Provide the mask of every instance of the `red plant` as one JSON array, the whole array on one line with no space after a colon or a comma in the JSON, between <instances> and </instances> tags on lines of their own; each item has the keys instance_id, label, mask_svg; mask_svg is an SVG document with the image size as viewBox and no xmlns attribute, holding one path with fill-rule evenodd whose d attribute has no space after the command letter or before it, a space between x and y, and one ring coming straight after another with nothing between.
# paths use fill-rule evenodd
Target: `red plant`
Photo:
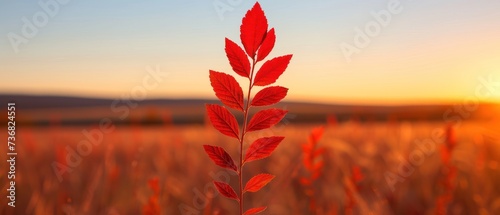
<instances>
[{"instance_id":1,"label":"red plant","mask_svg":"<svg viewBox=\"0 0 500 215\"><path fill-rule=\"evenodd\" d=\"M159 201L160 193L159 179L155 177L156 178L149 179L148 184L153 193L150 197L147 204L143 206L143 214L146 215L157 215L161 214Z\"/></svg>"},{"instance_id":2,"label":"red plant","mask_svg":"<svg viewBox=\"0 0 500 215\"><path fill-rule=\"evenodd\" d=\"M324 127L317 127L312 130L307 143L302 145L303 159L303 163L305 168L309 174L307 177L301 177L300 182L305 188L306 194L309 198L309 209L314 215L316 207L315 190L313 186L314 181L315 181L321 176L324 164L323 157L325 149L318 147L318 143L323 135L324 131Z\"/></svg>"},{"instance_id":3,"label":"red plant","mask_svg":"<svg viewBox=\"0 0 500 215\"><path fill-rule=\"evenodd\" d=\"M348 183L349 183L345 188L346 200L345 209L345 213L348 214L352 214L354 213L354 209L357 204L354 194L357 192L359 192L360 188L358 184L364 177L359 166L355 165L354 165L351 170L351 174L349 180L348 178Z\"/></svg>"},{"instance_id":4,"label":"red plant","mask_svg":"<svg viewBox=\"0 0 500 215\"><path fill-rule=\"evenodd\" d=\"M267 57L273 48L276 40L274 28L268 29L267 19L258 1L246 14L242 21L240 29L240 38L244 48L229 39L225 38L225 51L233 71L237 74L249 80L249 85L245 100L242 89L234 77L228 74L210 70L210 82L217 97L224 105L243 113L244 122L241 130L235 117L229 110L222 106L214 104L206 104L208 118L212 125L221 133L238 140L240 145L239 164L235 163L229 154L221 147L204 145L204 149L209 156L217 165L234 171L238 174L239 182L239 190L238 194L228 183L216 181L214 183L218 191L224 196L239 202L239 214L252 215L263 211L268 207L260 207L252 208L243 213L244 202L243 194L247 192L257 192L275 177L269 174L259 174L253 177L243 187L243 167L246 163L268 157L285 137L278 136L266 137L257 139L251 144L244 154L243 150L245 135L250 132L269 128L278 123L286 115L287 111L273 108L257 112L248 122L250 106L267 106L280 102L286 95L289 89L279 86L270 86L261 90L251 99L251 91L256 86L263 87L275 83L287 67L293 55L280 56L264 62L254 76L256 65Z\"/></svg>"},{"instance_id":5,"label":"red plant","mask_svg":"<svg viewBox=\"0 0 500 215\"><path fill-rule=\"evenodd\" d=\"M446 139L445 145L442 146L441 151L441 158L443 165L443 171L441 177L440 184L443 189L443 193L437 198L436 203L436 210L435 212L437 215L446 214L448 205L452 200L454 187L453 183L456 177L457 172L457 168L452 164L451 159L452 152L456 145L456 136L454 130L453 125L448 125L446 128Z\"/></svg>"}]
</instances>

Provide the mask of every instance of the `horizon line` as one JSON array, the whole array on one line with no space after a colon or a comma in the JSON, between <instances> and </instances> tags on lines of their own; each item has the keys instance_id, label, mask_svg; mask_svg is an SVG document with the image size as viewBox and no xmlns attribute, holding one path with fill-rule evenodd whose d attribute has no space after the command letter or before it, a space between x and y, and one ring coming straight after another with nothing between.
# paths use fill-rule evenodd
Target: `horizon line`
<instances>
[{"instance_id":1,"label":"horizon line","mask_svg":"<svg viewBox=\"0 0 500 215\"><path fill-rule=\"evenodd\" d=\"M344 101L334 102L314 100L305 100L291 99L293 100L284 99L283 102L292 103L314 104L321 105L334 105L357 106L372 106L385 107L408 106L440 106L442 105L447 106L459 104L464 101L452 100L444 101L444 100L440 102L436 101L420 102L404 102L382 101L374 101L372 100L364 102L348 102ZM85 99L91 99L110 100L117 99L111 96L93 96L87 95L65 94L52 94L46 93L42 94L36 93L10 93L0 92L0 97L19 96L48 97L76 98ZM163 100L217 100L216 96L212 98L202 96L198 97L181 97L172 96L168 97L148 97L140 101ZM500 102L486 101L479 101L478 104L485 105L500 105Z\"/></svg>"}]
</instances>

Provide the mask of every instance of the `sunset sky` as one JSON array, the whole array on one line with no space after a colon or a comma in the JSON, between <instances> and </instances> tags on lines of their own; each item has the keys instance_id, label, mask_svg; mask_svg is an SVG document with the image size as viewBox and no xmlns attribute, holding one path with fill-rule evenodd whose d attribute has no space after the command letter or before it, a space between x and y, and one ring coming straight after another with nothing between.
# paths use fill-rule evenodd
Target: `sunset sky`
<instances>
[{"instance_id":1,"label":"sunset sky","mask_svg":"<svg viewBox=\"0 0 500 215\"><path fill-rule=\"evenodd\" d=\"M397 104L419 103L459 102L472 97L485 101L500 101L500 83L491 97L475 96L476 89L487 79L500 80L500 1L484 0L402 1L331 0L305 1L301 0L277 1L260 1L271 26L276 28L277 43L270 57L295 54L288 69L276 83L290 88L288 100L339 103ZM224 52L224 36L239 42L239 28L242 18L255 1L200 0L124 1L73 0L64 5L58 4L59 8L38 31L26 44L19 44L17 54L11 42L13 35L23 36L23 16L32 23L34 16L43 22L41 2L52 2L56 0L24 1L0 0L0 94L39 94L115 98L131 92L148 74L146 67L158 65L168 76L155 88L148 91L147 98L214 98L208 77L208 69L234 74L231 70ZM353 45L357 27L364 31L366 25L377 20L372 14L389 9L388 2L400 3L397 14L391 14L390 22L380 28L380 32L369 38L370 42L348 61L340 48L341 44ZM226 6L231 10L219 15L213 4ZM227 2L237 2L233 6ZM241 86L246 89L246 82Z\"/></svg>"}]
</instances>

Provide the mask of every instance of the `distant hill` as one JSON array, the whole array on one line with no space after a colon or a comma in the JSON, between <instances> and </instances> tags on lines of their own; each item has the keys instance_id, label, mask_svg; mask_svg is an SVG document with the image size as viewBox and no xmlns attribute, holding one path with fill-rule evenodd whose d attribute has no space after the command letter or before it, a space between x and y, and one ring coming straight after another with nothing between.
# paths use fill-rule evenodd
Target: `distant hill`
<instances>
[{"instance_id":1,"label":"distant hill","mask_svg":"<svg viewBox=\"0 0 500 215\"><path fill-rule=\"evenodd\" d=\"M41 109L54 108L97 107L101 107L110 106L114 99L89 98L83 97L55 96L47 96L25 95L0 95L0 102L5 103L11 101L15 101L17 105L25 109ZM153 99L151 100L145 100L138 103L141 105L173 105L177 104L188 105L196 105L201 104L207 102L214 102L210 100L192 99Z\"/></svg>"},{"instance_id":2,"label":"distant hill","mask_svg":"<svg viewBox=\"0 0 500 215\"><path fill-rule=\"evenodd\" d=\"M56 120L66 124L92 124L103 118L109 118L119 124L126 124L132 121L153 124L169 120L173 124L203 123L205 111L204 107L206 103L220 103L216 100L196 99L151 99L138 102L132 101L128 103L124 101L109 99L56 96L14 95L0 95L0 104L11 102L16 102L18 120L22 123L38 125L44 125ZM455 112L452 105L441 104L431 105L380 106L372 105L326 104L298 102L282 102L274 107L285 109L289 111L288 120L294 123L310 123L325 122L328 117L341 121L352 119L363 121L382 121L403 120L442 121L446 118L457 116L467 120L486 120L497 114L498 105L486 103L480 104L476 110L466 113L471 115L464 117ZM3 117L1 121L5 121Z\"/></svg>"}]
</instances>

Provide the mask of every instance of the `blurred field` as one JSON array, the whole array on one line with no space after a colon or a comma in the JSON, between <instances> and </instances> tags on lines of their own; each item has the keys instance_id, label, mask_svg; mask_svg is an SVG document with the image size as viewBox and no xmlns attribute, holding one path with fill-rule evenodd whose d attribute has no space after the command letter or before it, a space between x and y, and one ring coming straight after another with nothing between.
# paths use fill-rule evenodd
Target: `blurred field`
<instances>
[{"instance_id":1,"label":"blurred field","mask_svg":"<svg viewBox=\"0 0 500 215\"><path fill-rule=\"evenodd\" d=\"M221 196L214 196L211 174L223 180L230 175L230 184L237 187L237 178L213 164L203 152L202 144L223 145L234 157L237 152L237 142L219 134L210 126L118 126L111 133L104 134L102 143L92 148L90 154L81 158L81 163L62 175L62 181L59 181L52 166L53 162L68 165L65 160L67 154L66 145L75 149L78 142L86 139L81 130L90 130L97 127L64 127L52 125L48 127L18 127L17 140L17 188L16 211L11 211L2 197L1 214L77 214L141 214L154 192L147 184L151 179L158 178L159 184L158 204L162 214L227 214L236 209L236 203ZM314 182L316 205L315 214L346 214L346 190L354 191L355 203L352 214L435 214L436 201L444 191L438 179L446 169L441 163L440 150L444 140L436 143L434 151L407 177L402 177L403 181L396 183L393 192L384 177L387 172L398 174L398 166L408 160L409 154L418 148L415 141L432 138L432 132L444 132L446 125L438 123L410 123L402 122L380 123L349 122L328 125L319 144L327 149L324 158L325 164L323 174ZM452 154L452 162L457 168L452 198L447 208L448 214L500 214L500 146L498 125L479 123L463 123L456 127L457 145ZM269 205L268 211L263 214L314 214L308 207L308 198L298 178L307 174L302 165L302 153L300 145L305 142L313 125L280 125L263 133L254 133L248 137L254 139L261 135L283 135L287 137L272 157L244 166L246 175L268 172L278 176L264 191L247 195L246 207ZM355 185L357 189L353 190L348 181L353 166L358 166L363 176ZM5 186L6 173L2 171L0 179ZM6 139L6 132L1 132L0 139ZM2 187L2 196L6 196L6 187ZM0 154L5 160L5 146ZM180 209L188 209L181 213Z\"/></svg>"}]
</instances>

